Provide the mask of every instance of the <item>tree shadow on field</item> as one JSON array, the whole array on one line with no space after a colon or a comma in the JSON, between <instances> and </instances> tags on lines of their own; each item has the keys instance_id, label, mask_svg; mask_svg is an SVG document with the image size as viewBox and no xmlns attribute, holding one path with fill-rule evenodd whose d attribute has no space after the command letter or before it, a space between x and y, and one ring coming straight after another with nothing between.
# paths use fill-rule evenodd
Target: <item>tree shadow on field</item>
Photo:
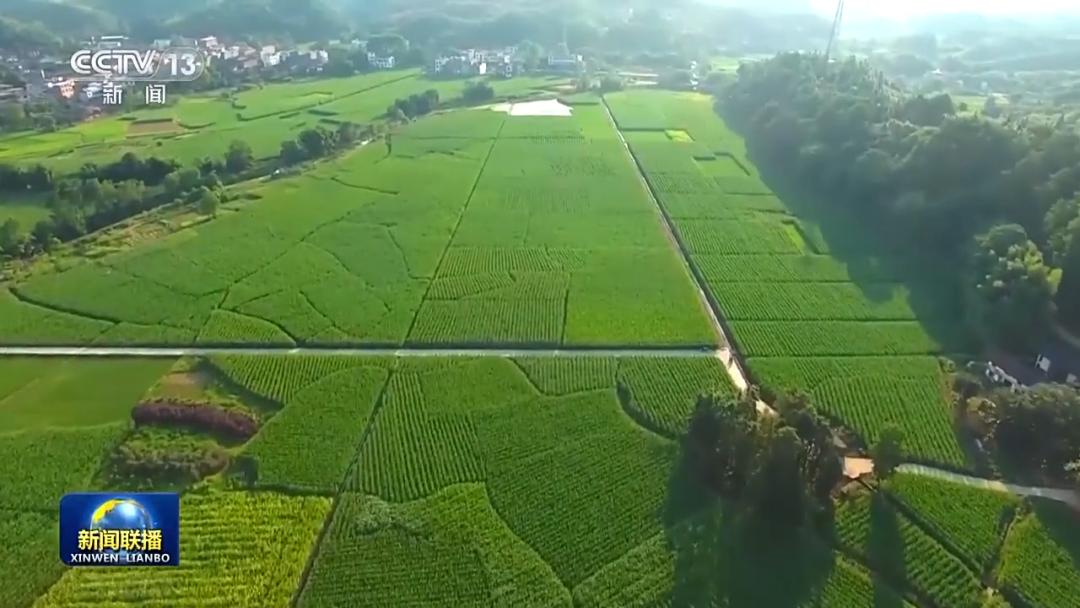
<instances>
[{"instance_id":1,"label":"tree shadow on field","mask_svg":"<svg viewBox=\"0 0 1080 608\"><path fill-rule=\"evenodd\" d=\"M1068 554L1075 570L1080 571L1080 513L1063 504L1050 500L1034 499L1031 501L1033 514L1040 522L1050 538Z\"/></svg>"},{"instance_id":2,"label":"tree shadow on field","mask_svg":"<svg viewBox=\"0 0 1080 608\"><path fill-rule=\"evenodd\" d=\"M962 288L956 280L956 267L942 264L940 258L914 255L911 250L899 248L887 227L871 217L859 217L856 209L839 202L827 201L797 183L796 179L751 149L747 150L749 158L757 167L762 180L800 220L801 230L811 252L830 256L846 264L851 280L870 302L883 302L893 297L896 283L907 288L909 303L917 320L928 334L943 346L945 353L969 353L978 351L978 344L965 328Z\"/></svg>"},{"instance_id":3,"label":"tree shadow on field","mask_svg":"<svg viewBox=\"0 0 1080 608\"><path fill-rule=\"evenodd\" d=\"M878 492L873 495L870 507L870 517L866 551L867 560L874 569L899 586L906 578L906 570L903 541L897 512L882 493ZM876 575L873 579L874 591L874 604L876 608L902 608L904 602L887 582Z\"/></svg>"},{"instance_id":4,"label":"tree shadow on field","mask_svg":"<svg viewBox=\"0 0 1080 608\"><path fill-rule=\"evenodd\" d=\"M780 528L761 519L751 512L709 495L709 490L698 484L684 454L670 477L668 502L665 506L666 543L673 556L674 572L671 606L678 608L728 606L732 608L793 607L805 605L813 600L834 567L835 554L808 526L798 530ZM698 505L696 512L687 514L687 502Z\"/></svg>"}]
</instances>

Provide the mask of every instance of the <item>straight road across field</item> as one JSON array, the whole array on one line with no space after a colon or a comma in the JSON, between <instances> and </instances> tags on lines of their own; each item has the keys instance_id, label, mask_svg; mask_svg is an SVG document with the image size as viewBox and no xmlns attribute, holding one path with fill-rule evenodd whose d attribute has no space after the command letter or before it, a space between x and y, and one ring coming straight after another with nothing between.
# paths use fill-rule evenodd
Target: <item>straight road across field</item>
<instances>
[{"instance_id":1,"label":"straight road across field","mask_svg":"<svg viewBox=\"0 0 1080 608\"><path fill-rule=\"evenodd\" d=\"M723 360L724 351L709 349L627 348L562 348L558 349L500 348L457 348L329 347L268 347L256 346L216 347L81 347L77 346L23 347L0 347L0 356L71 357L153 357L170 358L194 356L233 355L276 355L295 356L316 355L418 358L422 357L511 358L537 357L542 358L719 358Z\"/></svg>"}]
</instances>

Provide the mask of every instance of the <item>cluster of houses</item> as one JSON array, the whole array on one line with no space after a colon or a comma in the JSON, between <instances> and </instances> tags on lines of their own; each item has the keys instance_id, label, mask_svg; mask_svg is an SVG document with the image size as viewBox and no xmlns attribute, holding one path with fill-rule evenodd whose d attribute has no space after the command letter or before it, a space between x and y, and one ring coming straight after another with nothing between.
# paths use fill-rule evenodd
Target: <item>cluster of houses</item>
<instances>
[{"instance_id":1,"label":"cluster of houses","mask_svg":"<svg viewBox=\"0 0 1080 608\"><path fill-rule=\"evenodd\" d=\"M306 73L318 71L329 61L328 51L322 50L282 49L273 44L254 46L246 43L236 44L224 44L215 36L207 36L197 39L180 38L158 39L153 41L152 48L163 50L170 48L197 48L203 51L211 62L219 61L225 70L238 73L281 66L298 73Z\"/></svg>"},{"instance_id":2,"label":"cluster of houses","mask_svg":"<svg viewBox=\"0 0 1080 608\"><path fill-rule=\"evenodd\" d=\"M445 77L466 77L490 75L511 78L525 71L525 62L513 47L499 50L489 50L467 49L453 53L440 55L429 68L429 74ZM542 72L568 74L576 75L584 72L585 66L583 57L579 55L560 54L549 56L539 61L536 69Z\"/></svg>"},{"instance_id":3,"label":"cluster of houses","mask_svg":"<svg viewBox=\"0 0 1080 608\"><path fill-rule=\"evenodd\" d=\"M990 353L986 362L982 363L984 376L995 385L1007 387L1014 391L1022 387L1027 387L1046 382L1056 382L1068 384L1080 388L1080 350L1057 337L1044 342L1034 360L1019 357L1007 352L996 350Z\"/></svg>"},{"instance_id":4,"label":"cluster of houses","mask_svg":"<svg viewBox=\"0 0 1080 608\"><path fill-rule=\"evenodd\" d=\"M331 58L327 50L299 48L281 48L273 44L257 45L222 41L217 36L205 36L198 39L179 37L157 39L150 44L151 48L162 50L173 48L197 48L203 51L209 62L218 64L220 71L235 74L269 69L300 75L320 73ZM102 100L103 83L86 82L76 78L66 60L34 53L27 57L0 57L9 69L21 73L27 87L0 85L0 102L24 102L29 99L52 98L80 103L92 109ZM527 71L578 76L586 70L582 56L561 52L527 62L514 47L495 50L468 49L440 55L428 68L430 75L444 77L471 77L487 75L512 78ZM124 35L97 37L83 43L84 48L109 49L125 48L129 41ZM394 70L400 62L393 56L384 56L367 51L368 64L375 70ZM355 51L366 51L365 43L359 40L331 42L331 47L348 47Z\"/></svg>"}]
</instances>

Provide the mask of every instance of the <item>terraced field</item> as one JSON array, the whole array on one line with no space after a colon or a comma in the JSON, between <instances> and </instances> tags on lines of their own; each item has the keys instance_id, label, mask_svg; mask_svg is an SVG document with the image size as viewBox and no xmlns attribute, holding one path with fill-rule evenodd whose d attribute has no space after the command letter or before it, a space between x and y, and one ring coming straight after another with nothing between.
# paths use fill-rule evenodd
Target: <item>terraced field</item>
<instances>
[{"instance_id":1,"label":"terraced field","mask_svg":"<svg viewBox=\"0 0 1080 608\"><path fill-rule=\"evenodd\" d=\"M746 157L745 144L714 115L710 97L654 91L628 91L605 96L607 102L653 192L674 226L681 245L725 320L755 380L772 391L803 390L828 414L872 444L884 426L896 423L906 430L910 457L964 468L966 459L953 432L941 374L934 356L965 351L967 344L960 326L957 301L936 283L880 251L853 226L808 206L796 212L769 190ZM687 137L669 138L672 129L685 133ZM645 137L657 132L665 137Z\"/></svg>"}]
</instances>

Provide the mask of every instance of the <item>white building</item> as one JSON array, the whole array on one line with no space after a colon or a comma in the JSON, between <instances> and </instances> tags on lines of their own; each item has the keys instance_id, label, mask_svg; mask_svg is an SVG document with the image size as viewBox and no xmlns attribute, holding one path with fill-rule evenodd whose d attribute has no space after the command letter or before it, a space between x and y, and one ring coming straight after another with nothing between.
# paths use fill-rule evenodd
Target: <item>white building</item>
<instances>
[{"instance_id":1,"label":"white building","mask_svg":"<svg viewBox=\"0 0 1080 608\"><path fill-rule=\"evenodd\" d=\"M163 50L167 49L171 47L172 43L171 39L166 38L164 39L155 39L151 46L155 49L159 50Z\"/></svg>"},{"instance_id":2,"label":"white building","mask_svg":"<svg viewBox=\"0 0 1080 608\"><path fill-rule=\"evenodd\" d=\"M374 69L387 70L394 69L396 64L396 60L394 56L384 57L379 57L372 52L368 52L368 62Z\"/></svg>"}]
</instances>

